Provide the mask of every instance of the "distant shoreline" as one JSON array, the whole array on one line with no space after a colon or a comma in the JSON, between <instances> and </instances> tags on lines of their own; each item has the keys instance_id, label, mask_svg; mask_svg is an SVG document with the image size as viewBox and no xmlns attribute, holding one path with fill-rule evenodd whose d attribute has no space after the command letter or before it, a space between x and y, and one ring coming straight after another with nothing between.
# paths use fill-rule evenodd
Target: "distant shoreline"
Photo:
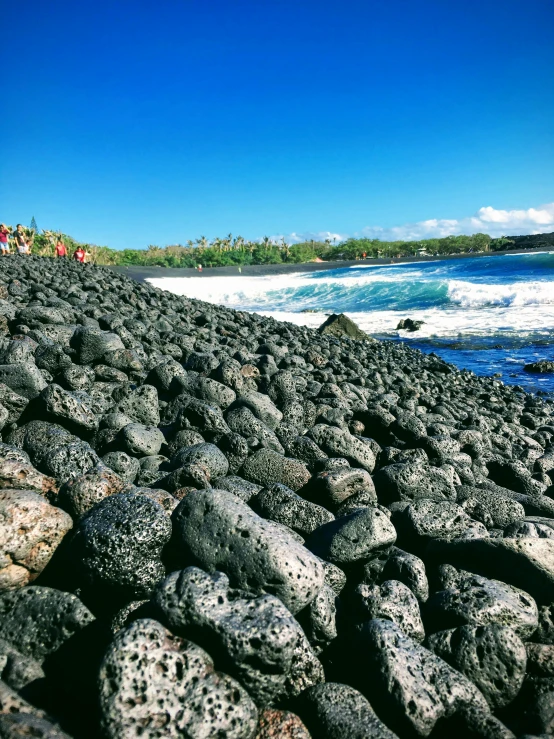
<instances>
[{"instance_id":1,"label":"distant shoreline","mask_svg":"<svg viewBox=\"0 0 554 739\"><path fill-rule=\"evenodd\" d=\"M333 270L355 266L379 266L441 261L486 257L498 257L508 255L528 254L554 251L554 247L540 247L531 249L519 249L477 253L429 256L418 256L398 258L380 258L360 260L340 260L340 261L250 265L242 265L239 272L239 266L226 266L206 268L200 274L195 268L177 268L110 265L110 269L134 279L139 282L154 278L171 278L212 277L233 277L250 276L261 277L296 273L301 272L306 273L327 270Z\"/></svg>"}]
</instances>

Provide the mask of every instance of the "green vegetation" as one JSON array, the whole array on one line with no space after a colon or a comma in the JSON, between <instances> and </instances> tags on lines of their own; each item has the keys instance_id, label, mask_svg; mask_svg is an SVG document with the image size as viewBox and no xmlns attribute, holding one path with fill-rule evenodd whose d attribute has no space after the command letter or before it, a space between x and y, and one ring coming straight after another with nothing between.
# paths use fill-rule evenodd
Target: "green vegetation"
<instances>
[{"instance_id":1,"label":"green vegetation","mask_svg":"<svg viewBox=\"0 0 554 739\"><path fill-rule=\"evenodd\" d=\"M34 228L25 229L32 243L32 253L43 256L53 256L56 242L60 239L64 241L70 255L79 246L84 247L88 254L87 261L102 265L110 265L176 267L209 267L258 264L303 263L314 261L355 260L365 258L399 258L422 255L435 256L486 252L520 247L520 240L525 242L524 247L541 246L554 246L554 235L548 234L520 237L503 237L496 239L481 233L415 241L399 241L389 242L366 238L349 238L335 245L328 239L324 241L308 241L291 245L283 239L278 241L265 237L259 241L249 241L240 236L229 235L224 238L215 238L210 241L204 236L184 244L171 245L163 247L151 245L144 249L131 249L117 250L104 246L83 243L59 232L44 230L38 234L34 218Z\"/></svg>"}]
</instances>

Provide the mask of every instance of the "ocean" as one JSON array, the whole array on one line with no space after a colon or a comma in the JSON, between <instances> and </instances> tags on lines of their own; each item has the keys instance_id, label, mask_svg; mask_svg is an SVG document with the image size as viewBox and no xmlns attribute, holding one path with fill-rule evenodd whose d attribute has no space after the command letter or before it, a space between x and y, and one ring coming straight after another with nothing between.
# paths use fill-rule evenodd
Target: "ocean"
<instances>
[{"instance_id":1,"label":"ocean","mask_svg":"<svg viewBox=\"0 0 554 739\"><path fill-rule=\"evenodd\" d=\"M207 273L190 278L155 278L148 280L160 288L241 310L257 312L297 324L318 327L330 313L345 313L374 338L405 342L426 352L433 352L445 360L480 375L499 375L502 382L519 385L532 392L554 392L554 375L532 375L523 370L523 365L545 358L554 360L554 252L536 253L455 259L382 266L367 261L351 267L313 272L302 271L302 265L294 274L259 276L215 276ZM395 329L400 319L408 317L425 322L419 331L412 333Z\"/></svg>"}]
</instances>

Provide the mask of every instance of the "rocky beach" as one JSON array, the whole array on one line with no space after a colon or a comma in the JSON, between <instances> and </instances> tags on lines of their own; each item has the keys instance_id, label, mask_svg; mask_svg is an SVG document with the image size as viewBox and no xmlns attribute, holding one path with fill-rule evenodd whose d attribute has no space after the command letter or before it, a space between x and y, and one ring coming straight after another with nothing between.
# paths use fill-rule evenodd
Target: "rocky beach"
<instances>
[{"instance_id":1,"label":"rocky beach","mask_svg":"<svg viewBox=\"0 0 554 739\"><path fill-rule=\"evenodd\" d=\"M193 739L407 739L416 737L506 739L554 735L554 405L547 399L462 369L405 344L373 340L339 316L319 330L172 294L109 269L44 258L14 256L0 260L0 738L94 739L185 737Z\"/></svg>"}]
</instances>

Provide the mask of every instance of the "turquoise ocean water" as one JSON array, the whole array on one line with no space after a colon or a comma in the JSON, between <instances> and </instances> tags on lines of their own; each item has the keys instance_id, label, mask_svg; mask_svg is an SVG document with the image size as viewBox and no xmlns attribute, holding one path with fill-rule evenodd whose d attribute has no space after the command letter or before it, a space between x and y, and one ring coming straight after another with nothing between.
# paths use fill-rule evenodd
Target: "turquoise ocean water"
<instances>
[{"instance_id":1,"label":"turquoise ocean water","mask_svg":"<svg viewBox=\"0 0 554 739\"><path fill-rule=\"evenodd\" d=\"M541 358L554 359L554 252L509 255L379 266L367 261L353 267L315 272L302 272L301 264L295 274L260 277L241 276L237 270L237 277L213 277L207 274L192 278L163 278L151 280L155 285L179 294L185 294L238 309L273 315L277 318L315 327L322 323L326 314L345 312L362 328L377 338L406 342L426 352L432 351L446 360L481 375L500 373L503 382L520 385L530 391L554 392L554 375L530 375L523 371L523 365ZM399 319L407 317L426 322L417 333L396 330Z\"/></svg>"}]
</instances>

